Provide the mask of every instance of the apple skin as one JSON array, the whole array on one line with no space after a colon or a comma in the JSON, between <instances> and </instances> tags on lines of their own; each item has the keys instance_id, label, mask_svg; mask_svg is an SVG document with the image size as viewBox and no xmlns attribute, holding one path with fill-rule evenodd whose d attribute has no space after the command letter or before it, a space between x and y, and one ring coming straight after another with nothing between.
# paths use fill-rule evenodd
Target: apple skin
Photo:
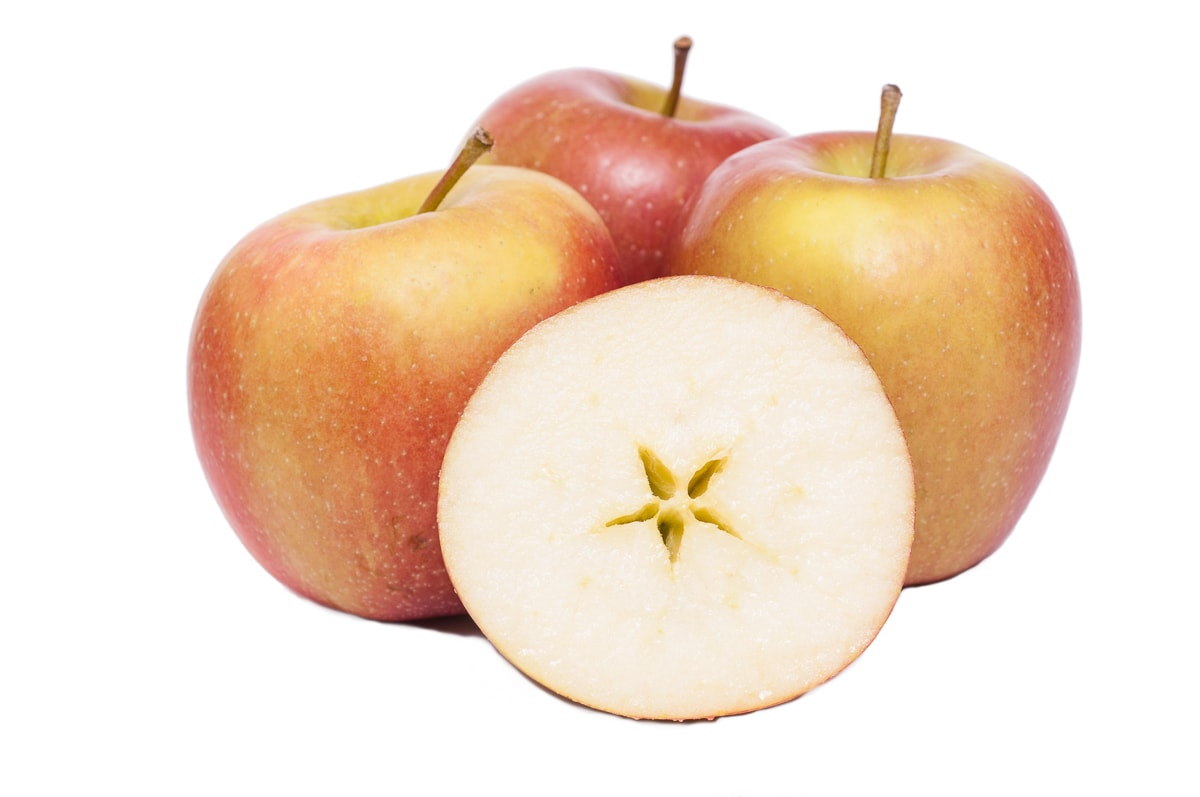
<instances>
[{"instance_id":1,"label":"apple skin","mask_svg":"<svg viewBox=\"0 0 1200 797\"><path fill-rule=\"evenodd\" d=\"M280 583L319 603L367 618L396 622L463 612L444 570L436 527L438 474L447 440L468 398L498 355L536 322L577 302L617 286L615 246L597 213L566 184L530 170L475 165L434 212L414 214L441 174L423 175L310 204L280 215L250 233L224 258L203 295L192 330L188 360L190 415L198 455L215 497L247 549Z\"/></svg>"},{"instance_id":2,"label":"apple skin","mask_svg":"<svg viewBox=\"0 0 1200 797\"><path fill-rule=\"evenodd\" d=\"M573 186L594 205L611 230L619 251L622 282L628 284L664 274L665 254L684 203L716 166L732 154L761 141L786 135L785 131L766 120L737 109L681 97L673 118L661 114L668 90L636 79L596 70L571 69L552 72L523 83L497 99L476 122L491 133L496 144L483 161L532 168L553 175Z\"/></svg>"},{"instance_id":3,"label":"apple skin","mask_svg":"<svg viewBox=\"0 0 1200 797\"><path fill-rule=\"evenodd\" d=\"M1081 347L1081 298L1073 254L1062 221L1046 195L1025 175L972 149L937 138L894 135L885 179L869 179L873 133L837 132L766 141L733 156L714 171L689 206L671 257L669 272L724 275L775 288L824 312L862 346L896 410L912 453L916 485L916 536L905 583L912 585L941 581L974 566L995 551L1010 534L1042 479L1059 436L1074 384Z\"/></svg>"}]
</instances>

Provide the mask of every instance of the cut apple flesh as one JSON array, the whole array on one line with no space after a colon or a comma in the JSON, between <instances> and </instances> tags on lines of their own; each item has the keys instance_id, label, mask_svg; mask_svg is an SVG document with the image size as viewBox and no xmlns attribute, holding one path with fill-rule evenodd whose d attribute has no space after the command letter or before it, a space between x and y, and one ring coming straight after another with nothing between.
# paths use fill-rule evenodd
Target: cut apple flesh
<instances>
[{"instance_id":1,"label":"cut apple flesh","mask_svg":"<svg viewBox=\"0 0 1200 797\"><path fill-rule=\"evenodd\" d=\"M491 643L520 670L552 691L588 706L631 717L689 719L745 712L792 699L833 676L857 657L876 636L902 589L913 532L913 478L904 438L879 381L858 348L823 314L773 291L721 277L674 277L638 283L584 302L537 325L501 357L468 404L449 444L441 475L438 523L447 571L466 608Z\"/></svg>"}]
</instances>

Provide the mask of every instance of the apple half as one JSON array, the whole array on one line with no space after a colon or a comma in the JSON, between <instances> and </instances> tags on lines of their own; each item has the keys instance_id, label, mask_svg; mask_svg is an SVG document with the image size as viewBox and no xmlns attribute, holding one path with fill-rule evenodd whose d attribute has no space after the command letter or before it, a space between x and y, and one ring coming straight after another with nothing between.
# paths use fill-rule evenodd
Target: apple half
<instances>
[{"instance_id":1,"label":"apple half","mask_svg":"<svg viewBox=\"0 0 1200 797\"><path fill-rule=\"evenodd\" d=\"M905 440L880 382L855 344L821 313L776 291L720 277L683 276L645 281L587 300L538 324L502 355L471 398L450 440L440 477L438 514L444 565L466 609L498 651L531 678L562 696L604 711L636 718L695 719L747 712L792 699L840 672L872 642L902 590L913 535L914 479Z\"/></svg>"}]
</instances>

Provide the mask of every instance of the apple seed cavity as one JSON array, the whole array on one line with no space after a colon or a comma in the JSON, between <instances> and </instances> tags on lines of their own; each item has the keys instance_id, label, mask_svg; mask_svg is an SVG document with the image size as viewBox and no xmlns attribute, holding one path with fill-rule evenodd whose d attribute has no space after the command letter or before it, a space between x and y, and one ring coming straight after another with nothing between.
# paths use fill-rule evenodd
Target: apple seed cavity
<instances>
[{"instance_id":1,"label":"apple seed cavity","mask_svg":"<svg viewBox=\"0 0 1200 797\"><path fill-rule=\"evenodd\" d=\"M710 479L720 470L725 461L725 457L709 460L693 474L687 485L686 500L682 501L676 498L677 483L669 469L647 447L639 447L638 453L646 474L649 489L658 500L646 504L637 512L610 520L604 527L654 520L673 565L677 560L680 546L689 518L702 523L714 526L721 531L740 539L738 534L720 522L711 509L695 502L707 491Z\"/></svg>"}]
</instances>

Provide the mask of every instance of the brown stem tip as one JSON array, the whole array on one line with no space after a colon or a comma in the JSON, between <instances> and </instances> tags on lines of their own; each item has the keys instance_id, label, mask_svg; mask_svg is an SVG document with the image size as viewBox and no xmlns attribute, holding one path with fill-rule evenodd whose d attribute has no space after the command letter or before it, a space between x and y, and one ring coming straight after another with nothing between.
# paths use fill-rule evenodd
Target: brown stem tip
<instances>
[{"instance_id":1,"label":"brown stem tip","mask_svg":"<svg viewBox=\"0 0 1200 797\"><path fill-rule=\"evenodd\" d=\"M482 128L477 128L470 139L465 143L454 161L432 190L418 210L418 214L436 210L447 195L465 173L480 157L492 148L493 140L490 134Z\"/></svg>"},{"instance_id":2,"label":"brown stem tip","mask_svg":"<svg viewBox=\"0 0 1200 797\"><path fill-rule=\"evenodd\" d=\"M881 108L870 172L870 178L884 178L890 146L890 141L898 108L902 95L900 90L895 84L888 84L883 87L881 98Z\"/></svg>"},{"instance_id":3,"label":"brown stem tip","mask_svg":"<svg viewBox=\"0 0 1200 797\"><path fill-rule=\"evenodd\" d=\"M669 118L675 116L682 89L682 85L686 63L693 41L689 36L682 36L675 41L674 46L675 55L673 80L662 110L662 115Z\"/></svg>"}]
</instances>

